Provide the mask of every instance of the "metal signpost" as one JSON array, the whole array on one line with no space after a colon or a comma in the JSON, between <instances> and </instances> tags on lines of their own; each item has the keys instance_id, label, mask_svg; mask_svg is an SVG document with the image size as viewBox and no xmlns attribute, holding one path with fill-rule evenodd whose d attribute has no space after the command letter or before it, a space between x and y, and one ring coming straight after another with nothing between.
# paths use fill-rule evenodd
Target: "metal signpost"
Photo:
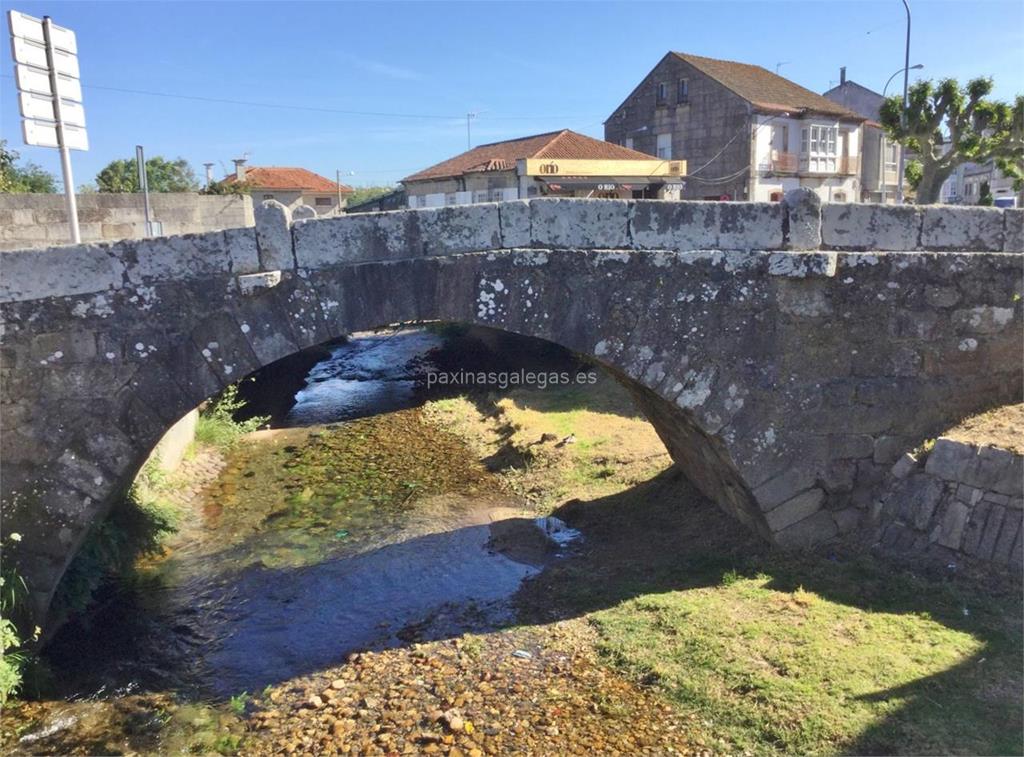
<instances>
[{"instance_id":1,"label":"metal signpost","mask_svg":"<svg viewBox=\"0 0 1024 757\"><path fill-rule=\"evenodd\" d=\"M11 9L8 17L19 99L24 141L26 145L58 148L60 152L71 242L81 242L70 154L70 150L88 150L88 145L75 34L70 30L53 24L49 17L39 19Z\"/></svg>"}]
</instances>

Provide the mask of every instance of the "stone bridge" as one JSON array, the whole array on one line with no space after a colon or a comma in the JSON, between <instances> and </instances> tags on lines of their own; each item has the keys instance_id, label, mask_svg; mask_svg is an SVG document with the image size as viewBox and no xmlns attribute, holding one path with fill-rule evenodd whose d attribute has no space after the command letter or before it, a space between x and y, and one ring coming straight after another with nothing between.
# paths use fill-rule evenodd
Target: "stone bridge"
<instances>
[{"instance_id":1,"label":"stone bridge","mask_svg":"<svg viewBox=\"0 0 1024 757\"><path fill-rule=\"evenodd\" d=\"M89 529L124 491L159 438L178 418L237 379L297 351L355 331L407 321L438 320L478 324L542 338L597 359L628 387L686 476L742 524L781 547L802 547L851 534L877 514L877 486L895 458L965 414L1021 398L1024 211L940 207L820 206L815 196L798 191L781 204L548 199L363 215L291 223L283 207L266 204L254 228L138 241L3 253L0 298L3 324L2 463L3 530L25 535L4 554L26 576L38 618L44 615L57 582Z\"/></svg>"}]
</instances>

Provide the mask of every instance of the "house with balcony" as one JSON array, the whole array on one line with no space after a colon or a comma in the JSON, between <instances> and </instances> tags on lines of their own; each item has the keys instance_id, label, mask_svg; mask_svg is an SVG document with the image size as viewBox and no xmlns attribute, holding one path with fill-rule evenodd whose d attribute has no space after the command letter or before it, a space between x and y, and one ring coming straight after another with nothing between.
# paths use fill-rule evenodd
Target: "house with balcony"
<instances>
[{"instance_id":1,"label":"house with balcony","mask_svg":"<svg viewBox=\"0 0 1024 757\"><path fill-rule=\"evenodd\" d=\"M884 101L883 95L846 78L846 66L840 68L840 84L826 92L822 96L865 117L861 155L861 199L865 202L896 203L900 145L888 139L880 122L880 109Z\"/></svg>"},{"instance_id":2,"label":"house with balcony","mask_svg":"<svg viewBox=\"0 0 1024 757\"><path fill-rule=\"evenodd\" d=\"M430 207L544 197L645 198L679 199L681 177L686 171L686 160L660 160L634 150L565 129L558 131L481 145L401 179L410 207Z\"/></svg>"},{"instance_id":3,"label":"house with balcony","mask_svg":"<svg viewBox=\"0 0 1024 757\"><path fill-rule=\"evenodd\" d=\"M801 186L812 188L824 201L841 202L859 201L862 134L865 117L760 66L669 51L605 121L605 140L667 160L685 154L689 171L683 179L683 199L772 201L781 199L786 191Z\"/></svg>"}]
</instances>

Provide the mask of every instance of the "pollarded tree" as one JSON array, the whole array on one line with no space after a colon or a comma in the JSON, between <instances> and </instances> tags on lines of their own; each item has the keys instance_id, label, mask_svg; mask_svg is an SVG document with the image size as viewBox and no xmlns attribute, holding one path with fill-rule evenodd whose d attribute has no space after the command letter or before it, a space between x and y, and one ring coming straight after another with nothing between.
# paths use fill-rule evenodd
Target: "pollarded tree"
<instances>
[{"instance_id":1,"label":"pollarded tree","mask_svg":"<svg viewBox=\"0 0 1024 757\"><path fill-rule=\"evenodd\" d=\"M158 156L146 160L147 179L149 190L153 192L196 192L199 187L193 170L187 161L181 158L172 161ZM138 176L137 160L133 159L113 160L96 176L96 184L99 191L106 193L132 193L141 191Z\"/></svg>"},{"instance_id":2,"label":"pollarded tree","mask_svg":"<svg viewBox=\"0 0 1024 757\"><path fill-rule=\"evenodd\" d=\"M909 90L906 126L901 124L902 101L898 95L888 98L881 107L881 121L890 137L919 157L907 164L906 177L917 193L917 203L937 203L942 185L959 165L966 162L984 163L991 160L1006 176L1016 179L1018 190L1024 175L1024 96L1018 95L1014 104L987 99L994 85L990 78L977 78L962 88L955 79L916 82Z\"/></svg>"}]
</instances>

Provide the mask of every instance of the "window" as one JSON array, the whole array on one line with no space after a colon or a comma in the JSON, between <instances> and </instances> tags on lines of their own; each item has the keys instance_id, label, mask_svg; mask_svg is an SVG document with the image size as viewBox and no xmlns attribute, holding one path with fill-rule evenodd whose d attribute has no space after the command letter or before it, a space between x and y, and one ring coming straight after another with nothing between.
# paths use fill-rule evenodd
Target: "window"
<instances>
[{"instance_id":1,"label":"window","mask_svg":"<svg viewBox=\"0 0 1024 757\"><path fill-rule=\"evenodd\" d=\"M897 144L889 141L883 138L884 152L883 150L885 164L883 169L887 172L896 172L898 169L898 159Z\"/></svg>"},{"instance_id":2,"label":"window","mask_svg":"<svg viewBox=\"0 0 1024 757\"><path fill-rule=\"evenodd\" d=\"M263 194L263 200L273 200L275 195L271 194Z\"/></svg>"},{"instance_id":3,"label":"window","mask_svg":"<svg viewBox=\"0 0 1024 757\"><path fill-rule=\"evenodd\" d=\"M688 79L679 79L677 87L677 102L680 104L685 104L689 102L688 83Z\"/></svg>"},{"instance_id":4,"label":"window","mask_svg":"<svg viewBox=\"0 0 1024 757\"><path fill-rule=\"evenodd\" d=\"M667 102L667 83L663 82L659 82L657 86L657 104L663 104Z\"/></svg>"},{"instance_id":5,"label":"window","mask_svg":"<svg viewBox=\"0 0 1024 757\"><path fill-rule=\"evenodd\" d=\"M838 191L833 194L832 199L833 202L846 202L846 193L842 191Z\"/></svg>"},{"instance_id":6,"label":"window","mask_svg":"<svg viewBox=\"0 0 1024 757\"><path fill-rule=\"evenodd\" d=\"M624 146L629 149L634 149L634 141L632 137L627 137L624 142Z\"/></svg>"},{"instance_id":7,"label":"window","mask_svg":"<svg viewBox=\"0 0 1024 757\"><path fill-rule=\"evenodd\" d=\"M657 135L657 150L656 155L659 159L666 160L670 160L672 157L672 137L671 133L666 133Z\"/></svg>"},{"instance_id":8,"label":"window","mask_svg":"<svg viewBox=\"0 0 1024 757\"><path fill-rule=\"evenodd\" d=\"M807 171L821 173L834 173L837 168L837 127L833 126L811 125L813 126L803 128L801 134L801 161Z\"/></svg>"},{"instance_id":9,"label":"window","mask_svg":"<svg viewBox=\"0 0 1024 757\"><path fill-rule=\"evenodd\" d=\"M331 207L334 203L334 199L330 197L316 197L315 200L315 205L319 207Z\"/></svg>"},{"instance_id":10,"label":"window","mask_svg":"<svg viewBox=\"0 0 1024 757\"><path fill-rule=\"evenodd\" d=\"M456 192L450 192L445 194L445 205L452 205L457 204Z\"/></svg>"}]
</instances>

